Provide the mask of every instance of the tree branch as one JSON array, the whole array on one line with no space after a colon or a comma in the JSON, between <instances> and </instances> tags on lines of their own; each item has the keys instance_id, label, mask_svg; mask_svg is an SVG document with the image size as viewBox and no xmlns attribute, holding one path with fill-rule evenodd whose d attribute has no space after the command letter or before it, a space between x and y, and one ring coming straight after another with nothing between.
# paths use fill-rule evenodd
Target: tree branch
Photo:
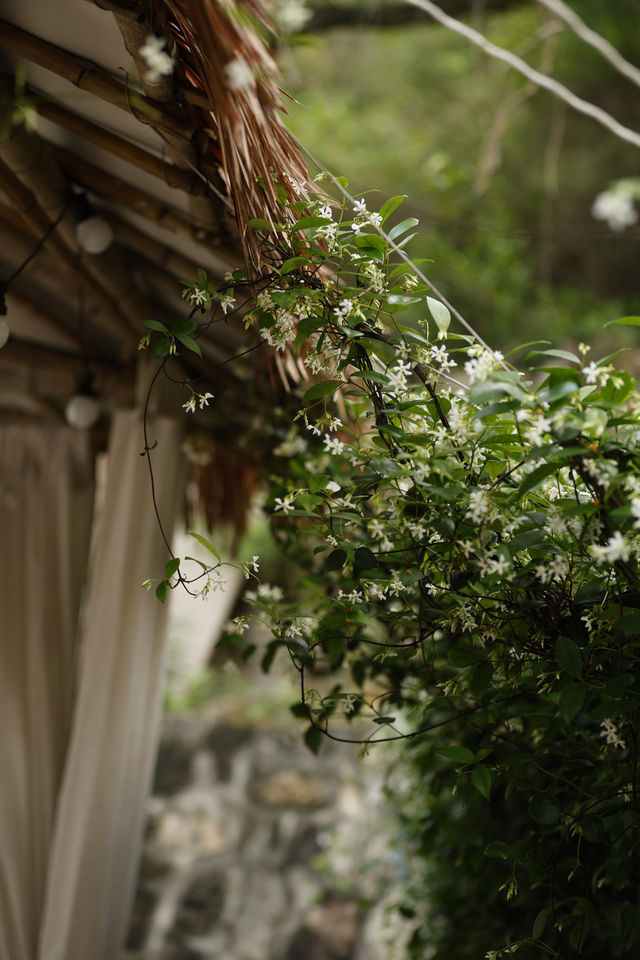
<instances>
[{"instance_id":1,"label":"tree branch","mask_svg":"<svg viewBox=\"0 0 640 960\"><path fill-rule=\"evenodd\" d=\"M511 52L490 42L483 34L447 15L443 10L430 0L406 0L407 3L426 12L442 25L463 36L490 56L506 63L535 84L549 91L577 111L591 117L619 138L640 148L640 133L625 126L601 108L579 97L558 81L541 73L528 65L525 61Z\"/></svg>"},{"instance_id":2,"label":"tree branch","mask_svg":"<svg viewBox=\"0 0 640 960\"><path fill-rule=\"evenodd\" d=\"M349 3L333 3L329 2L313 8L310 19L295 32L300 33L312 33L342 27L390 27L407 25L415 22L430 23L431 19L418 9L409 7L406 3L397 2L364 4L355 2ZM473 12L473 0L445 0L444 7L451 16L471 16ZM486 0L486 13L514 8L531 0Z\"/></svg>"},{"instance_id":3,"label":"tree branch","mask_svg":"<svg viewBox=\"0 0 640 960\"><path fill-rule=\"evenodd\" d=\"M636 85L640 87L640 70L623 58L616 48L602 36L588 27L576 13L561 0L536 0L541 4L558 16L573 30L578 37L598 51L612 66Z\"/></svg>"}]
</instances>

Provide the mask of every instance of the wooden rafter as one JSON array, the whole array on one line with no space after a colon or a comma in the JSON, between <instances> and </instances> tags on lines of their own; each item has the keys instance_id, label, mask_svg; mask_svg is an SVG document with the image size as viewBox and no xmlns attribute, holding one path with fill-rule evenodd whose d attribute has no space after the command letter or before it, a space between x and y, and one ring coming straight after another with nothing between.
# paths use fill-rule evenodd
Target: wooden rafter
<instances>
[{"instance_id":1,"label":"wooden rafter","mask_svg":"<svg viewBox=\"0 0 640 960\"><path fill-rule=\"evenodd\" d=\"M207 267L206 263L197 263L146 233L139 230L121 218L109 213L105 215L112 227L117 241L120 245L146 258L178 280L193 281L197 279L197 270L201 267ZM240 256L234 258L219 250L212 250L210 256L217 263L215 267L208 269L209 274L216 280L222 280L225 271L236 269L240 264Z\"/></svg>"},{"instance_id":2,"label":"wooden rafter","mask_svg":"<svg viewBox=\"0 0 640 960\"><path fill-rule=\"evenodd\" d=\"M46 99L34 89L39 115L85 140L119 157L159 179L169 186L188 194L204 194L207 186L193 173L166 161L120 136L96 124L82 116L53 101Z\"/></svg>"},{"instance_id":3,"label":"wooden rafter","mask_svg":"<svg viewBox=\"0 0 640 960\"><path fill-rule=\"evenodd\" d=\"M92 94L133 115L139 120L163 132L186 142L190 142L194 132L193 122L183 118L177 111L144 96L121 81L93 62L61 48L0 19L0 46L58 75L80 89Z\"/></svg>"},{"instance_id":4,"label":"wooden rafter","mask_svg":"<svg viewBox=\"0 0 640 960\"><path fill-rule=\"evenodd\" d=\"M122 351L123 326L116 317L112 300L106 297L86 272L78 270L73 274L55 258L46 244L20 276L11 284L10 291L16 290L27 291L41 302L67 304L64 326L67 332L72 332L77 322L72 319L76 310L69 308L73 292L83 297L87 315L91 317L91 330L99 339L102 353L107 356L115 356ZM24 219L13 207L0 203L0 248L3 260L8 266L7 275L30 255L37 240L35 233L30 231ZM129 353L133 354L136 345L133 336L126 334L131 337ZM73 286L68 282L72 276Z\"/></svg>"},{"instance_id":5,"label":"wooden rafter","mask_svg":"<svg viewBox=\"0 0 640 960\"><path fill-rule=\"evenodd\" d=\"M178 233L194 241L220 244L221 236L205 231L191 221L185 216L138 189L133 187L67 150L57 146L52 146L51 150L61 166L75 182L116 203L120 203L161 227Z\"/></svg>"},{"instance_id":6,"label":"wooden rafter","mask_svg":"<svg viewBox=\"0 0 640 960\"><path fill-rule=\"evenodd\" d=\"M0 158L0 189L21 216L26 226L35 237L41 237L51 228L52 223L39 205L33 192L27 188L5 162ZM63 269L75 273L84 269L83 262L67 244L57 231L53 231L45 243L45 248L56 260ZM129 328L118 308L117 304L96 278L92 278L95 294L103 309L113 315L120 323L121 331L131 336Z\"/></svg>"}]
</instances>

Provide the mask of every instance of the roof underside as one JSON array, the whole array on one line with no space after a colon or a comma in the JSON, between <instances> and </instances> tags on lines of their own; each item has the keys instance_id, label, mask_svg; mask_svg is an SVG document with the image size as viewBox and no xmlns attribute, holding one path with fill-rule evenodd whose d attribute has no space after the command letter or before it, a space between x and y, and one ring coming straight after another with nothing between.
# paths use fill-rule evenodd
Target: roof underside
<instances>
[{"instance_id":1,"label":"roof underside","mask_svg":"<svg viewBox=\"0 0 640 960\"><path fill-rule=\"evenodd\" d=\"M0 352L0 409L56 417L86 362L96 376L98 389L116 404L130 402L135 391L137 347L144 319L155 318L169 325L185 313L179 280L195 280L200 266L215 280L222 281L226 272L244 264L246 242L237 225L249 216L263 216L273 211L273 199L255 180L266 174L305 180L304 168L278 117L280 104L269 50L243 14L260 14L251 0L239 5L211 0L23 0L0 3L0 59L4 123L0 159L0 279L7 281L60 216L61 220L37 254L9 286L6 297L11 338ZM219 315L201 339L203 358L190 353L175 365L177 374L200 377L198 389L220 393L227 387L235 400L219 407L215 427L224 433L220 417L232 420L287 379L297 376L293 361L273 361L259 348L230 364L229 359L252 345L238 318ZM81 187L111 224L116 241L104 254L80 253L68 198ZM133 54L150 33L163 37L176 62L172 75L149 83ZM225 65L238 58L257 66L254 81L244 89L232 90L225 83ZM7 112L16 108L16 95L38 111L36 132L7 122Z\"/></svg>"}]
</instances>

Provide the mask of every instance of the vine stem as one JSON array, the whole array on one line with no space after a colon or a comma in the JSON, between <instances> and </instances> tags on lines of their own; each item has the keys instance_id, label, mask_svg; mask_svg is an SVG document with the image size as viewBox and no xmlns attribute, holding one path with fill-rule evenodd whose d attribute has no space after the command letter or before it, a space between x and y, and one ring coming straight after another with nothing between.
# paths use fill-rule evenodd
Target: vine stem
<instances>
[{"instance_id":1,"label":"vine stem","mask_svg":"<svg viewBox=\"0 0 640 960\"><path fill-rule=\"evenodd\" d=\"M144 449L141 455L146 457L149 475L153 507L160 532L171 558L174 559L174 554L164 529L157 501L154 475L151 458L151 451L153 448L149 446L148 427L148 408L154 385L161 372L164 370L167 360L166 356L158 366L148 387L145 399L143 414L143 423Z\"/></svg>"}]
</instances>

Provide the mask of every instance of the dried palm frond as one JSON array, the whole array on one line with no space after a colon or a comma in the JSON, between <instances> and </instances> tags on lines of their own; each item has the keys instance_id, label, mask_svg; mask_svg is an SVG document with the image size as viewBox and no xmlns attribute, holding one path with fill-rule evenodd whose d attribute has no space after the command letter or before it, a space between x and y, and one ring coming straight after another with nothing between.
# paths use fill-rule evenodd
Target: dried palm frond
<instances>
[{"instance_id":1,"label":"dried palm frond","mask_svg":"<svg viewBox=\"0 0 640 960\"><path fill-rule=\"evenodd\" d=\"M179 57L184 63L186 76L205 92L208 103L208 115L202 127L216 142L212 155L219 157L245 250L256 263L260 262L259 245L254 235L245 225L250 218L259 217L274 223L283 215L279 212L276 184L281 184L290 199L304 196L309 181L306 166L292 137L281 122L282 95L277 83L277 65L259 30L274 30L261 5L256 0L166 0L174 18L173 28Z\"/></svg>"}]
</instances>

